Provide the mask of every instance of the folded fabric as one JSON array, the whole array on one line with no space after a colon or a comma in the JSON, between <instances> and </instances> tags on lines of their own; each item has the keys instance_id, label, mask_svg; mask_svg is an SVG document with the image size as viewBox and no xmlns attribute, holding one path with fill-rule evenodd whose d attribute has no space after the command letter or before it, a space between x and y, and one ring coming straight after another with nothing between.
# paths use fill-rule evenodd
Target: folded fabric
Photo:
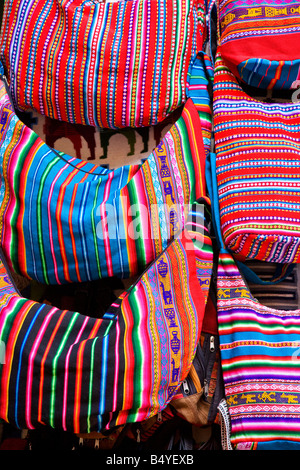
<instances>
[{"instance_id":1,"label":"folded fabric","mask_svg":"<svg viewBox=\"0 0 300 470\"><path fill-rule=\"evenodd\" d=\"M0 81L0 232L1 244L10 267L17 273L47 284L87 281L112 276L129 277L137 274L159 255L176 233L181 233L191 204L206 193L204 173L205 157L200 119L192 100L188 100L179 119L170 129L143 165L128 165L111 171L51 149L29 128L21 122L15 113L4 84Z\"/></svg>"},{"instance_id":2,"label":"folded fabric","mask_svg":"<svg viewBox=\"0 0 300 470\"><path fill-rule=\"evenodd\" d=\"M0 58L5 69L14 105L21 110L32 108L48 117L69 122L107 128L139 127L153 125L161 121L186 101L186 79L190 61L201 48L204 17L204 0L135 0L131 1L57 0L5 0L2 27L0 38Z\"/></svg>"},{"instance_id":3,"label":"folded fabric","mask_svg":"<svg viewBox=\"0 0 300 470\"><path fill-rule=\"evenodd\" d=\"M227 404L230 419L225 420L227 424L227 448L242 450L300 450L300 425L299 421L300 405L300 369L299 365L300 343L300 310L286 311L263 306L254 298L240 273L234 260L229 253L224 250L220 252L217 283L218 293L218 316L221 359Z\"/></svg>"},{"instance_id":4,"label":"folded fabric","mask_svg":"<svg viewBox=\"0 0 300 470\"><path fill-rule=\"evenodd\" d=\"M213 106L215 150L212 177L215 181L214 205L218 205L220 218L221 232L226 248L231 251L237 260L256 259L262 261L280 263L296 263L300 261L300 111L299 103L276 103L262 102L248 96L225 64L218 50L215 66Z\"/></svg>"},{"instance_id":5,"label":"folded fabric","mask_svg":"<svg viewBox=\"0 0 300 470\"><path fill-rule=\"evenodd\" d=\"M0 266L0 339L5 348L5 359L0 366L0 418L20 428L32 429L42 425L77 433L101 432L126 423L144 421L165 408L190 370L200 335L212 267L212 249L209 234L201 217L193 218L189 219L189 229L181 233L146 270L132 286L115 301L101 320L26 299L15 289L2 252ZM202 292L201 284L207 287Z\"/></svg>"},{"instance_id":6,"label":"folded fabric","mask_svg":"<svg viewBox=\"0 0 300 470\"><path fill-rule=\"evenodd\" d=\"M220 51L226 64L235 75L245 83L256 88L271 89L288 89L293 88L294 84L300 77L300 54L298 45L300 40L300 2L295 0L286 0L282 2L275 0L261 1L263 0L218 0L219 36Z\"/></svg>"}]
</instances>

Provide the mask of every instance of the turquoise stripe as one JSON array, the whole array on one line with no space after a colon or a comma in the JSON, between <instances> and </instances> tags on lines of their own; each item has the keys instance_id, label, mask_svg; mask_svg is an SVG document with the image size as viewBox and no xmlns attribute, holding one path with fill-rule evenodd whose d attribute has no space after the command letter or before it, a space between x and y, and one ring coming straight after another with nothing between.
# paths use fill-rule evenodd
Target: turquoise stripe
<instances>
[{"instance_id":1,"label":"turquoise stripe","mask_svg":"<svg viewBox=\"0 0 300 470\"><path fill-rule=\"evenodd\" d=\"M87 277L88 280L92 280L90 269L88 251L87 241L89 238L86 233L86 229L85 224L86 221L84 216L85 216L87 206L88 195L90 191L90 184L86 184L84 188L84 192L82 198L80 206L79 219L79 228L81 243L83 249L82 254L82 260L85 266Z\"/></svg>"}]
</instances>

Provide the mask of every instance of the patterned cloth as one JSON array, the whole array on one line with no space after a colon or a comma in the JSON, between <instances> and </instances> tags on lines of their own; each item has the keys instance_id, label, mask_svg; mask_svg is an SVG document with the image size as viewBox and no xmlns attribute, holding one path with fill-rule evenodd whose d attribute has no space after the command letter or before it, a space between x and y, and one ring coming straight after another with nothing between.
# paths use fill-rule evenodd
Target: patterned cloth
<instances>
[{"instance_id":1,"label":"patterned cloth","mask_svg":"<svg viewBox=\"0 0 300 470\"><path fill-rule=\"evenodd\" d=\"M188 75L186 94L188 98L191 98L199 114L201 125L203 141L206 155L211 151L212 127L212 120L213 120L211 107L212 101L209 90L213 85L214 72L212 63L208 55L202 52L200 52L191 63Z\"/></svg>"},{"instance_id":2,"label":"patterned cloth","mask_svg":"<svg viewBox=\"0 0 300 470\"><path fill-rule=\"evenodd\" d=\"M1 187L0 194L1 243L10 267L17 273L47 284L59 284L69 282L78 282L112 276L129 277L137 274L159 255L173 237L183 229L191 204L205 194L204 168L205 158L199 115L191 99L188 100L181 115L143 165L130 165L111 170L69 156L51 149L29 128L17 118L2 81L0 92L0 121L1 125L0 142Z\"/></svg>"},{"instance_id":3,"label":"patterned cloth","mask_svg":"<svg viewBox=\"0 0 300 470\"><path fill-rule=\"evenodd\" d=\"M42 424L77 433L99 431L130 422L138 422L152 417L165 407L189 372L200 336L212 268L213 256L211 243L199 204L191 210L187 229L152 263L136 282L113 303L101 320L25 299L16 291L8 274L8 269L2 253L0 265L0 339L6 350L5 361L0 367L0 418L18 427L32 429Z\"/></svg>"},{"instance_id":4,"label":"patterned cloth","mask_svg":"<svg viewBox=\"0 0 300 470\"><path fill-rule=\"evenodd\" d=\"M224 251L220 253L218 272L218 315L221 356L226 398L230 413L231 425L230 440L235 449L300 449L300 377L299 373L300 333L300 310L286 311L271 308L261 305L252 295L244 281L231 255Z\"/></svg>"},{"instance_id":5,"label":"patterned cloth","mask_svg":"<svg viewBox=\"0 0 300 470\"><path fill-rule=\"evenodd\" d=\"M49 117L69 122L107 128L116 128L148 126L158 123L186 101L185 91L187 74L190 61L202 47L202 41L204 5L202 1L192 0L141 0L110 2L101 2L77 0L6 0L4 9L0 48L0 57L5 68L14 105L22 110L32 108Z\"/></svg>"},{"instance_id":6,"label":"patterned cloth","mask_svg":"<svg viewBox=\"0 0 300 470\"><path fill-rule=\"evenodd\" d=\"M222 56L226 64L232 72L246 83L256 88L275 89L286 89L293 88L293 82L300 79L300 54L299 50L300 32L300 3L296 0L287 0L280 2L273 0L220 0L219 5L220 35L220 48Z\"/></svg>"},{"instance_id":7,"label":"patterned cloth","mask_svg":"<svg viewBox=\"0 0 300 470\"><path fill-rule=\"evenodd\" d=\"M214 83L214 120L216 163L217 194L219 208L222 234L226 246L238 260L253 259L270 262L289 263L300 261L300 225L299 221L300 201L300 111L298 103L264 103L250 97L244 92L233 75L225 65L219 54L216 60Z\"/></svg>"}]
</instances>

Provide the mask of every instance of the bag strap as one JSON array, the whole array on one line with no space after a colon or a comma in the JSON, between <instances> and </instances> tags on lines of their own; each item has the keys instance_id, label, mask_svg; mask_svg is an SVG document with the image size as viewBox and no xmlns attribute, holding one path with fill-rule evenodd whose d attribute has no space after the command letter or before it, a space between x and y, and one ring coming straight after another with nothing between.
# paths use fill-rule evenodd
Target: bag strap
<instances>
[{"instance_id":1,"label":"bag strap","mask_svg":"<svg viewBox=\"0 0 300 470\"><path fill-rule=\"evenodd\" d=\"M226 248L223 240L221 228L218 192L216 173L216 155L212 151L208 156L206 162L206 167L205 171L207 184L207 188L211 201L211 206L212 222L216 239L221 254L222 253L228 253L234 255L230 250ZM278 263L274 275L269 281L261 279L251 268L244 263L236 260L235 261L238 267L241 272L248 281L256 284L265 285L274 285L280 283L290 275L293 270L295 265L293 263L289 264L282 264Z\"/></svg>"},{"instance_id":2,"label":"bag strap","mask_svg":"<svg viewBox=\"0 0 300 470\"><path fill-rule=\"evenodd\" d=\"M206 35L204 45L204 50L207 49L214 66L214 49L216 45L215 42L216 38L215 36L219 37L219 27L217 23L217 19L218 15L217 10L217 0L206 0L205 11Z\"/></svg>"},{"instance_id":3,"label":"bag strap","mask_svg":"<svg viewBox=\"0 0 300 470\"><path fill-rule=\"evenodd\" d=\"M275 285L281 282L285 279L291 274L294 269L294 263L288 264L277 264L273 277L268 281L262 279L250 268L245 264L239 261L235 260L238 267L241 272L248 281L255 284L266 285Z\"/></svg>"}]
</instances>

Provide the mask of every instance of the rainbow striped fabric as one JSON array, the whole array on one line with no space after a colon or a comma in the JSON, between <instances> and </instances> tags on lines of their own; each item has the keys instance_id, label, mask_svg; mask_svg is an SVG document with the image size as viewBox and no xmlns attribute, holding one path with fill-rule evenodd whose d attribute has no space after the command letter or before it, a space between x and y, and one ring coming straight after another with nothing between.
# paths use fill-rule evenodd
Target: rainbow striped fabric
<instances>
[{"instance_id":1,"label":"rainbow striped fabric","mask_svg":"<svg viewBox=\"0 0 300 470\"><path fill-rule=\"evenodd\" d=\"M73 123L87 124L96 127L111 128L136 127L152 125L162 120L186 101L186 79L190 61L201 48L204 23L204 0L123 0L119 1L77 0L5 0L0 46L0 58L4 65L14 105L22 110L32 108L49 117Z\"/></svg>"},{"instance_id":2,"label":"rainbow striped fabric","mask_svg":"<svg viewBox=\"0 0 300 470\"><path fill-rule=\"evenodd\" d=\"M0 91L0 164L1 176L0 199L0 230L1 244L10 266L17 273L47 284L87 281L111 276L130 277L139 273L165 249L169 241L183 229L191 204L205 193L205 154L198 112L191 99L188 100L179 119L165 135L158 146L142 165L128 165L112 171L52 150L29 128L20 121L14 111L2 81Z\"/></svg>"},{"instance_id":3,"label":"rainbow striped fabric","mask_svg":"<svg viewBox=\"0 0 300 470\"><path fill-rule=\"evenodd\" d=\"M222 235L226 248L231 251L238 260L255 259L268 262L291 263L300 261L300 110L299 103L269 103L261 102L249 97L242 89L234 75L230 72L219 54L216 60L214 83L214 125L216 169L217 191Z\"/></svg>"},{"instance_id":4,"label":"rainbow striped fabric","mask_svg":"<svg viewBox=\"0 0 300 470\"><path fill-rule=\"evenodd\" d=\"M220 51L226 64L234 74L248 84L256 88L273 89L288 89L293 88L293 83L300 79L300 53L299 49L300 35L300 0L286 0L282 1L272 0L218 0L218 10L220 25Z\"/></svg>"},{"instance_id":5,"label":"rainbow striped fabric","mask_svg":"<svg viewBox=\"0 0 300 470\"><path fill-rule=\"evenodd\" d=\"M230 441L234 449L281 450L300 449L300 359L300 310L290 311L280 311L261 305L251 294L240 273L231 255L223 251L219 257L217 289L218 293L218 315L221 359L227 404L229 410L231 426Z\"/></svg>"},{"instance_id":6,"label":"rainbow striped fabric","mask_svg":"<svg viewBox=\"0 0 300 470\"><path fill-rule=\"evenodd\" d=\"M130 288L119 297L100 320L25 299L16 290L12 284L6 263L2 254L0 265L0 340L6 347L5 361L0 366L0 418L19 428L33 429L42 425L77 433L101 432L126 423L143 421L153 416L166 407L190 369L199 339L212 269L213 257L211 242L203 217L196 204L192 209L187 229L167 247Z\"/></svg>"}]
</instances>

